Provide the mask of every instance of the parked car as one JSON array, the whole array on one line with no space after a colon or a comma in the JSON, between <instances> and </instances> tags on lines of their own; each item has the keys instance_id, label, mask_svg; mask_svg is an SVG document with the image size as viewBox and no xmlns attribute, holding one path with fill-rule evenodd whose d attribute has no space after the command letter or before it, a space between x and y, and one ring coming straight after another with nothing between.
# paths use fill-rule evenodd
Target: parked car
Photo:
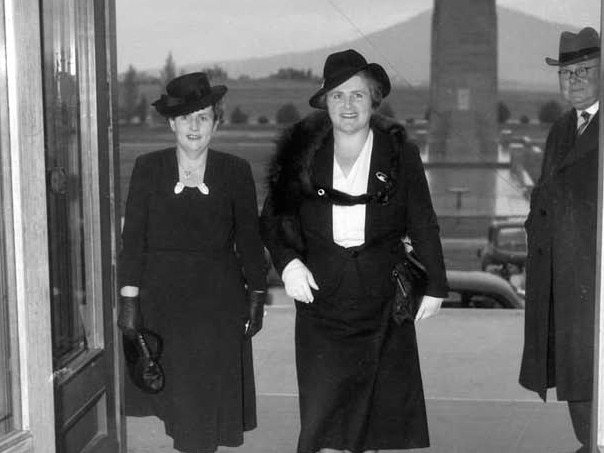
<instances>
[{"instance_id":1,"label":"parked car","mask_svg":"<svg viewBox=\"0 0 604 453\"><path fill-rule=\"evenodd\" d=\"M503 221L495 221L490 224L487 235L487 243L484 248L478 250L478 256L481 261L481 270L496 274L511 282L515 282L519 280L518 275L523 275L527 256L527 243L523 220L507 220Z\"/></svg>"},{"instance_id":2,"label":"parked car","mask_svg":"<svg viewBox=\"0 0 604 453\"><path fill-rule=\"evenodd\" d=\"M510 282L497 275L483 271L471 271L451 270L447 272L447 277L450 289L448 297L443 301L442 308L491 308L520 309L524 308L524 297L512 286Z\"/></svg>"},{"instance_id":3,"label":"parked car","mask_svg":"<svg viewBox=\"0 0 604 453\"><path fill-rule=\"evenodd\" d=\"M470 271L448 270L447 277L450 288L449 295L443 302L443 308L524 308L524 298L516 292L509 282L498 276L488 272L480 271ZM283 283L271 264L270 257L267 252L268 279L268 286L282 286Z\"/></svg>"}]
</instances>

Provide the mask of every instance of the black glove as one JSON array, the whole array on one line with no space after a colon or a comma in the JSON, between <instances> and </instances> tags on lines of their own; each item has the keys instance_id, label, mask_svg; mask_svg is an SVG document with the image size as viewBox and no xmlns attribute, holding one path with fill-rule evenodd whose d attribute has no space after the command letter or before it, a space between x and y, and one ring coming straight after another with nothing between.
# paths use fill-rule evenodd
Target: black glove
<instances>
[{"instance_id":1,"label":"black glove","mask_svg":"<svg viewBox=\"0 0 604 453\"><path fill-rule=\"evenodd\" d=\"M117 324L123 334L129 337L134 337L139 330L143 327L143 323L139 297L134 297L120 296L120 306Z\"/></svg>"},{"instance_id":2,"label":"black glove","mask_svg":"<svg viewBox=\"0 0 604 453\"><path fill-rule=\"evenodd\" d=\"M267 295L266 291L252 291L249 296L250 310L249 318L245 333L247 337L252 337L261 330L263 324L264 308L267 299Z\"/></svg>"}]
</instances>

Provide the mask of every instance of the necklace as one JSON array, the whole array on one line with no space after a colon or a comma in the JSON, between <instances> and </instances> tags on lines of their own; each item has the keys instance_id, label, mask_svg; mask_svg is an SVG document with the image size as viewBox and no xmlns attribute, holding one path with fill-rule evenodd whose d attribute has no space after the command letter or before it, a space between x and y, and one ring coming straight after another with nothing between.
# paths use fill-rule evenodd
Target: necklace
<instances>
[{"instance_id":1,"label":"necklace","mask_svg":"<svg viewBox=\"0 0 604 453\"><path fill-rule=\"evenodd\" d=\"M191 169L186 169L181 165L179 163L179 167L182 171L183 175L185 179L190 179L192 175L196 173L204 166L205 162Z\"/></svg>"}]
</instances>

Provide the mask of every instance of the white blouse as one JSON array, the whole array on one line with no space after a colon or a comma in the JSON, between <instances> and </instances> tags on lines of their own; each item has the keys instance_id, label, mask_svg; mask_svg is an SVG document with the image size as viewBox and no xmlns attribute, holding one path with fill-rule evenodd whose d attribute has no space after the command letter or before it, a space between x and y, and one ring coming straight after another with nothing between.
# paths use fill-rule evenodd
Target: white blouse
<instances>
[{"instance_id":1,"label":"white blouse","mask_svg":"<svg viewBox=\"0 0 604 453\"><path fill-rule=\"evenodd\" d=\"M365 226L366 204L358 204L360 205L346 206L333 205L332 209L333 225L333 239L335 243L343 247L350 247L362 245L365 241ZM373 133L370 129L366 141L348 176L346 176L334 157L333 174L333 188L351 195L361 195L367 192L370 167L373 144Z\"/></svg>"}]
</instances>

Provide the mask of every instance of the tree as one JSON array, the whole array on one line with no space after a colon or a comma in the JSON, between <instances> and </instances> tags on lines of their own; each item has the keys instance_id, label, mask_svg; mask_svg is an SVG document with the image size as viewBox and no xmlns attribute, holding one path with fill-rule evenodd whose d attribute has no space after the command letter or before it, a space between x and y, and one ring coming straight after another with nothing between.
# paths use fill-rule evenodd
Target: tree
<instances>
[{"instance_id":1,"label":"tree","mask_svg":"<svg viewBox=\"0 0 604 453\"><path fill-rule=\"evenodd\" d=\"M161 79L164 86L168 84L168 82L175 78L177 72L175 63L171 51L170 51L165 61L164 67L161 72Z\"/></svg>"},{"instance_id":2,"label":"tree","mask_svg":"<svg viewBox=\"0 0 604 453\"><path fill-rule=\"evenodd\" d=\"M391 106L388 102L382 102L382 103L379 108L378 107L377 113L383 116L390 118L395 119L396 116L394 111Z\"/></svg>"},{"instance_id":3,"label":"tree","mask_svg":"<svg viewBox=\"0 0 604 453\"><path fill-rule=\"evenodd\" d=\"M550 124L556 121L563 113L563 109L560 103L556 101L552 100L547 102L541 106L538 114L538 118L541 123Z\"/></svg>"},{"instance_id":4,"label":"tree","mask_svg":"<svg viewBox=\"0 0 604 453\"><path fill-rule=\"evenodd\" d=\"M431 117L432 111L430 107L427 107L424 113L424 120L429 121Z\"/></svg>"},{"instance_id":5,"label":"tree","mask_svg":"<svg viewBox=\"0 0 604 453\"><path fill-rule=\"evenodd\" d=\"M295 105L291 103L288 103L279 108L276 114L276 120L277 124L288 124L296 122L300 119L300 115Z\"/></svg>"},{"instance_id":6,"label":"tree","mask_svg":"<svg viewBox=\"0 0 604 453\"><path fill-rule=\"evenodd\" d=\"M248 123L249 115L243 112L239 106L237 106L233 111L230 119L232 124L246 124Z\"/></svg>"},{"instance_id":7,"label":"tree","mask_svg":"<svg viewBox=\"0 0 604 453\"><path fill-rule=\"evenodd\" d=\"M122 83L123 96L122 97L122 107L121 118L129 122L136 114L138 104L139 92L138 87L137 72L131 64L127 70Z\"/></svg>"},{"instance_id":8,"label":"tree","mask_svg":"<svg viewBox=\"0 0 604 453\"><path fill-rule=\"evenodd\" d=\"M497 105L498 111L498 122L499 124L503 124L509 120L511 116L511 113L509 109L506 104L500 101Z\"/></svg>"},{"instance_id":9,"label":"tree","mask_svg":"<svg viewBox=\"0 0 604 453\"><path fill-rule=\"evenodd\" d=\"M274 74L270 74L269 78L285 80L316 80L316 78L313 74L311 69L303 70L296 69L291 67L281 68Z\"/></svg>"},{"instance_id":10,"label":"tree","mask_svg":"<svg viewBox=\"0 0 604 453\"><path fill-rule=\"evenodd\" d=\"M143 94L141 97L136 110L136 115L139 119L142 124L146 121L148 113L148 102L146 96Z\"/></svg>"},{"instance_id":11,"label":"tree","mask_svg":"<svg viewBox=\"0 0 604 453\"><path fill-rule=\"evenodd\" d=\"M226 71L221 67L217 65L212 66L214 67L207 67L202 69L202 72L205 72L209 79L209 80L214 82L219 81L225 81L228 79L228 75Z\"/></svg>"}]
</instances>

